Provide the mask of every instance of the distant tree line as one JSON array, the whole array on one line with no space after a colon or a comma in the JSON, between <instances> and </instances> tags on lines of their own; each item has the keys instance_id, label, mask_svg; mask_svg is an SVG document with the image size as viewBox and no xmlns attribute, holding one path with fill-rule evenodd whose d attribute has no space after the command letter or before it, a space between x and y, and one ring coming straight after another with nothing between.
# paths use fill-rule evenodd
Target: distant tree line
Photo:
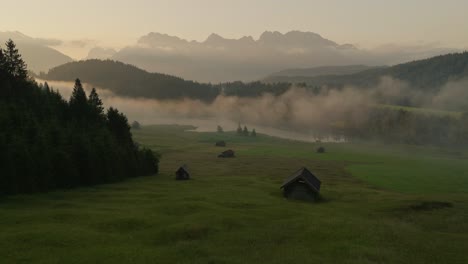
<instances>
[{"instance_id":1,"label":"distant tree line","mask_svg":"<svg viewBox=\"0 0 468 264\"><path fill-rule=\"evenodd\" d=\"M461 114L460 116L444 114L425 113L421 112L379 107L375 107L368 114L363 122L353 122L352 116L344 120L351 120L345 123L344 126L337 130L349 138L372 140L380 140L391 143L397 143L425 145L438 145L453 146L468 145L468 113Z\"/></svg>"},{"instance_id":2,"label":"distant tree line","mask_svg":"<svg viewBox=\"0 0 468 264\"><path fill-rule=\"evenodd\" d=\"M237 82L223 83L216 86L221 90L223 94L227 96L250 97L258 97L264 94L271 94L276 96L284 93L291 87L291 83L269 83L259 82L259 81L247 83L236 81Z\"/></svg>"},{"instance_id":3,"label":"distant tree line","mask_svg":"<svg viewBox=\"0 0 468 264\"><path fill-rule=\"evenodd\" d=\"M250 133L249 131L247 127L248 126L244 126L244 128L241 127L240 122L237 129L237 134L241 136L249 136L256 137L257 135L256 131L254 128Z\"/></svg>"},{"instance_id":4,"label":"distant tree line","mask_svg":"<svg viewBox=\"0 0 468 264\"><path fill-rule=\"evenodd\" d=\"M45 191L58 188L67 188L119 181L127 177L156 174L158 170L159 157L149 149L141 148L133 141L127 118L116 109L112 108L105 111L102 102L94 89L87 96L82 86L80 80L76 80L72 95L69 101L64 100L60 94L49 87L47 83L40 85L28 79L26 65L12 40L6 42L6 48L0 50L0 194L9 194Z\"/></svg>"}]
</instances>

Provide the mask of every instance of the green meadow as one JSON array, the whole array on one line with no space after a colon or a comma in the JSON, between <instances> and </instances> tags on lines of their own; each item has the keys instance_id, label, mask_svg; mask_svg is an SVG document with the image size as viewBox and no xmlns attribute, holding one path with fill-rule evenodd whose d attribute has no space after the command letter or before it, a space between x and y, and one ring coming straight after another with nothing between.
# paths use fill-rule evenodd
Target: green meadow
<instances>
[{"instance_id":1,"label":"green meadow","mask_svg":"<svg viewBox=\"0 0 468 264\"><path fill-rule=\"evenodd\" d=\"M170 125L164 126L149 126L132 132L136 141L162 154L159 175L136 178L113 184L38 194L9 196L0 198L0 263L425 263L468 263L468 151L461 149L367 143L308 143L260 135L255 138L238 136L231 132L221 133L200 133L188 131L189 127ZM283 180L302 166L307 166L322 182L322 202L312 203L283 199L280 187ZM185 162L188 166L194 179L182 182L175 181L174 171ZM236 158L220 159L216 156L223 150L229 148L235 150ZM217 140L226 140L228 147L222 148L213 146ZM317 154L315 149L323 145L327 153Z\"/></svg>"},{"instance_id":2,"label":"green meadow","mask_svg":"<svg viewBox=\"0 0 468 264\"><path fill-rule=\"evenodd\" d=\"M455 111L441 110L431 108L413 107L408 106L392 105L384 104L380 104L375 106L386 109L395 110L403 110L420 114L434 115L439 116L446 116L458 118L462 116L462 112Z\"/></svg>"}]
</instances>

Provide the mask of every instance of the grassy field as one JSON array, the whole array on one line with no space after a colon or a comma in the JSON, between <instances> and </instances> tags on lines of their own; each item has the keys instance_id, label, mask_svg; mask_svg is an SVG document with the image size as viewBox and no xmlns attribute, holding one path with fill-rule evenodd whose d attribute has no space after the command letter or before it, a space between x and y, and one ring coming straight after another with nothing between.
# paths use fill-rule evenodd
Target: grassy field
<instances>
[{"instance_id":1,"label":"grassy field","mask_svg":"<svg viewBox=\"0 0 468 264\"><path fill-rule=\"evenodd\" d=\"M468 152L460 150L371 144L322 144L328 151L324 154L315 153L318 144L278 139L262 135L256 138L243 138L230 133L225 134L185 132L183 126L152 126L133 132L137 141L163 154L160 175L129 180L120 183L41 194L12 196L0 199L0 263L453 263L468 263ZM314 204L284 199L279 188L283 180L302 166L306 166L322 180L323 202ZM214 147L214 142L223 138L238 156L233 159L217 159L217 155L223 148ZM174 180L174 172L182 163L187 163L194 179L182 183Z\"/></svg>"},{"instance_id":2,"label":"grassy field","mask_svg":"<svg viewBox=\"0 0 468 264\"><path fill-rule=\"evenodd\" d=\"M414 107L406 106L392 105L380 104L375 106L379 107L394 110L403 110L416 113L423 114L441 116L447 116L459 118L462 114L462 112L452 111L443 110L428 108Z\"/></svg>"}]
</instances>

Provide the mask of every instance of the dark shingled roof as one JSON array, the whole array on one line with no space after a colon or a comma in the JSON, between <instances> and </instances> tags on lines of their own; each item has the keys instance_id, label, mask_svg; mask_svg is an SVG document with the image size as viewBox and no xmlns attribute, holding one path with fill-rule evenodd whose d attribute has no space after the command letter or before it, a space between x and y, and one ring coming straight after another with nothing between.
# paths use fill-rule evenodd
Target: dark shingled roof
<instances>
[{"instance_id":1,"label":"dark shingled roof","mask_svg":"<svg viewBox=\"0 0 468 264\"><path fill-rule=\"evenodd\" d=\"M234 154L234 151L230 149L229 150L223 151L222 154L229 154L227 155L231 154Z\"/></svg>"},{"instance_id":2,"label":"dark shingled roof","mask_svg":"<svg viewBox=\"0 0 468 264\"><path fill-rule=\"evenodd\" d=\"M186 164L182 165L176 172L177 173L181 171L182 170L184 170L187 174L191 174L190 173Z\"/></svg>"},{"instance_id":3,"label":"dark shingled roof","mask_svg":"<svg viewBox=\"0 0 468 264\"><path fill-rule=\"evenodd\" d=\"M288 185L297 181L301 179L311 188L315 191L318 192L320 191L321 181L307 169L308 168L303 167L284 181L282 186L279 188L284 188L288 186Z\"/></svg>"}]
</instances>

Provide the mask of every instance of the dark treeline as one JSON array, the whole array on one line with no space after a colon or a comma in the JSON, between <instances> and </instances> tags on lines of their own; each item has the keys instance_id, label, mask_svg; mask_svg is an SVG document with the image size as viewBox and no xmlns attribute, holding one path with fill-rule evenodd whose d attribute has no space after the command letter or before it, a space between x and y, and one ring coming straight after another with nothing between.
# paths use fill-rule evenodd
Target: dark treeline
<instances>
[{"instance_id":1,"label":"dark treeline","mask_svg":"<svg viewBox=\"0 0 468 264\"><path fill-rule=\"evenodd\" d=\"M406 82L411 89L422 91L428 93L437 93L441 87L449 81L457 81L468 77L468 51L462 53L458 53L442 55L427 59L409 62L389 67L378 67L351 74L336 74L313 76L309 77L305 76L293 76L277 77L271 80L278 82L304 83L312 87L328 87L341 88L347 86L352 86L362 88L375 88L380 82L382 77L386 76Z\"/></svg>"},{"instance_id":2,"label":"dark treeline","mask_svg":"<svg viewBox=\"0 0 468 264\"><path fill-rule=\"evenodd\" d=\"M53 68L46 74L40 74L40 78L51 80L70 81L79 76L88 83L108 89L118 95L130 97L139 97L159 99L175 99L186 98L199 99L205 101L212 101L218 94L218 89L210 84L203 84L164 74L156 73L150 73L131 65L109 60L98 60L94 59L85 61L72 62Z\"/></svg>"},{"instance_id":3,"label":"dark treeline","mask_svg":"<svg viewBox=\"0 0 468 264\"><path fill-rule=\"evenodd\" d=\"M241 82L237 82L218 84L206 84L185 80L181 78L158 73L150 73L131 65L111 60L87 60L85 61L71 62L51 69L47 74L42 73L38 76L43 79L62 81L70 81L79 76L88 83L108 89L118 95L130 97L140 97L165 100L166 99L180 99L187 98L200 100L206 102L211 102L219 95L223 94L231 96L250 97L254 97L259 96L265 93L280 94L284 93L291 85L287 83L268 84L260 82L245 83Z\"/></svg>"},{"instance_id":4,"label":"dark treeline","mask_svg":"<svg viewBox=\"0 0 468 264\"><path fill-rule=\"evenodd\" d=\"M66 188L112 182L129 177L155 174L158 170L158 156L148 149L141 149L133 140L127 118L116 109L110 108L105 112L101 101L95 89L87 96L79 80L76 80L72 96L69 101L64 100L60 94L49 87L47 83L39 85L27 77L26 65L12 41L7 41L6 48L0 50L0 194L8 194L44 191L59 188Z\"/></svg>"},{"instance_id":5,"label":"dark treeline","mask_svg":"<svg viewBox=\"0 0 468 264\"><path fill-rule=\"evenodd\" d=\"M423 145L456 146L464 146L468 145L468 113L465 113L460 116L444 114L438 114L379 107L374 107L361 122L346 121L338 130L350 139L379 140L390 143L397 143ZM345 120L354 120L350 117Z\"/></svg>"},{"instance_id":6,"label":"dark treeline","mask_svg":"<svg viewBox=\"0 0 468 264\"><path fill-rule=\"evenodd\" d=\"M227 96L252 97L258 97L264 94L280 95L286 92L292 85L288 83L265 83L257 81L257 82L246 83L238 81L236 82L225 83L217 85L221 90L222 93Z\"/></svg>"}]
</instances>

